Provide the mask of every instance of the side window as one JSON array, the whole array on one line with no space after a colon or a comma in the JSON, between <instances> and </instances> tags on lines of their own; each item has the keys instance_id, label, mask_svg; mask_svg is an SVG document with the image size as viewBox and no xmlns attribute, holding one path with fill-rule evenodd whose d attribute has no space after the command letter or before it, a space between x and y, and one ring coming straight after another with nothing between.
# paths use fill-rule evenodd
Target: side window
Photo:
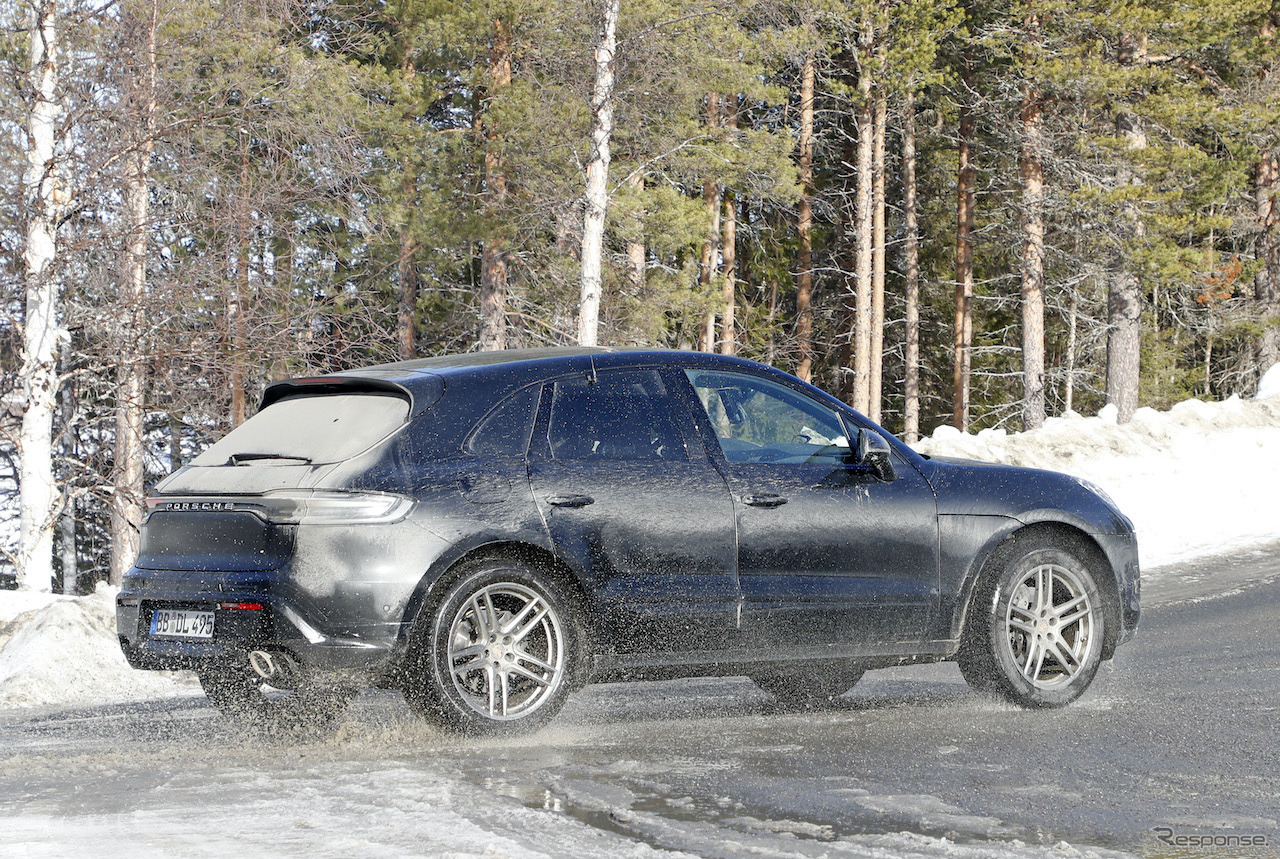
<instances>
[{"instance_id":1,"label":"side window","mask_svg":"<svg viewBox=\"0 0 1280 859\"><path fill-rule=\"evenodd\" d=\"M605 371L593 382L582 376L553 382L547 442L552 459L560 460L643 461L684 461L687 457L681 436L670 413L671 405L657 371Z\"/></svg>"},{"instance_id":2,"label":"side window","mask_svg":"<svg viewBox=\"0 0 1280 859\"><path fill-rule=\"evenodd\" d=\"M472 435L467 448L476 455L503 457L523 457L527 449L532 431L539 389L539 385L531 385L510 396L484 418Z\"/></svg>"},{"instance_id":3,"label":"side window","mask_svg":"<svg viewBox=\"0 0 1280 859\"><path fill-rule=\"evenodd\" d=\"M851 452L844 424L838 414L823 404L791 389L759 377L730 372L685 370L720 443L724 456L729 462L841 463Z\"/></svg>"}]
</instances>

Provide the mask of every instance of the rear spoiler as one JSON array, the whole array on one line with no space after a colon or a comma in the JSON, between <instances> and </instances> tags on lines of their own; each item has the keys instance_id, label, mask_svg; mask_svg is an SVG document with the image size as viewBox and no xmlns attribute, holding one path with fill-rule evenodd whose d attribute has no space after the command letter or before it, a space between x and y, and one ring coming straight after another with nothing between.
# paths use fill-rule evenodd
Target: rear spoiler
<instances>
[{"instance_id":1,"label":"rear spoiler","mask_svg":"<svg viewBox=\"0 0 1280 859\"><path fill-rule=\"evenodd\" d=\"M365 376L327 376L289 379L271 384L264 391L259 410L289 397L361 393L385 394L402 398L410 404L410 415L414 416L428 409L438 401L444 390L444 380L438 374L420 373L414 376L412 388L395 381Z\"/></svg>"}]
</instances>

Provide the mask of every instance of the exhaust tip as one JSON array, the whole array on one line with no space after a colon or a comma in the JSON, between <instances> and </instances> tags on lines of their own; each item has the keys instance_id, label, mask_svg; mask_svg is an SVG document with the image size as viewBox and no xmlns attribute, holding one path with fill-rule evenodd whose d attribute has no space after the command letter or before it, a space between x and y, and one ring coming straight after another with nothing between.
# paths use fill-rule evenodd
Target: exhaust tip
<instances>
[{"instance_id":1,"label":"exhaust tip","mask_svg":"<svg viewBox=\"0 0 1280 859\"><path fill-rule=\"evenodd\" d=\"M276 686L286 686L296 680L300 673L300 667L295 658L286 652L276 651L255 650L249 652L248 657L251 669L262 679L271 683Z\"/></svg>"}]
</instances>

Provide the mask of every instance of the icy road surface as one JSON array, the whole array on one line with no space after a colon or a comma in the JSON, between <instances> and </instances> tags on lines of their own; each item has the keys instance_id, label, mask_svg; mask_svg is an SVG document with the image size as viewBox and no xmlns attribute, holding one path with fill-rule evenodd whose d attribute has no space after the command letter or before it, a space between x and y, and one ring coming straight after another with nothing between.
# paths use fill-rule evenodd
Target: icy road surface
<instances>
[{"instance_id":1,"label":"icy road surface","mask_svg":"<svg viewBox=\"0 0 1280 859\"><path fill-rule=\"evenodd\" d=\"M76 710L0 710L0 854L7 856L415 856L647 856L674 851L706 856L1071 856L1123 851L1154 856L1221 855L1222 851L1178 851L1159 841L1160 834L1264 838L1268 847L1226 853L1263 856L1280 854L1280 628L1280 546L1168 570L1149 589L1142 627L1081 701L1061 711L1027 712L971 693L951 664L872 672L835 708L814 715L782 709L743 678L594 686L574 696L550 729L509 743L449 739L418 723L394 693L365 693L333 738L300 744L245 736L225 724L201 696Z\"/></svg>"}]
</instances>

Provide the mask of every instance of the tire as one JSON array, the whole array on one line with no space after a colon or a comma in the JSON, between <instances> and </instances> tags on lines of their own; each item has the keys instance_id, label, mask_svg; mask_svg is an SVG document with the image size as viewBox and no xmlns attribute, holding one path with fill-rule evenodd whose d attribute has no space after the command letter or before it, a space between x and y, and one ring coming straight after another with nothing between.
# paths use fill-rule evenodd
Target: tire
<instances>
[{"instance_id":1,"label":"tire","mask_svg":"<svg viewBox=\"0 0 1280 859\"><path fill-rule=\"evenodd\" d=\"M1107 623L1107 603L1088 564L1069 548L1054 544L1042 543L1015 548L977 588L957 661L968 684L979 691L995 693L1022 707L1032 708L1061 707L1077 699L1091 685L1100 663Z\"/></svg>"},{"instance_id":2,"label":"tire","mask_svg":"<svg viewBox=\"0 0 1280 859\"><path fill-rule=\"evenodd\" d=\"M498 736L522 734L544 726L562 707L581 661L578 625L567 600L553 580L539 570L514 562L493 561L478 565L447 587L433 611L423 618L411 641L407 663L405 696L412 709L447 730L472 736Z\"/></svg>"},{"instance_id":3,"label":"tire","mask_svg":"<svg viewBox=\"0 0 1280 859\"><path fill-rule=\"evenodd\" d=\"M228 718L257 730L290 734L323 733L333 727L355 692L353 688L341 686L324 686L302 679L293 690L271 687L246 664L210 667L198 672L199 681L206 695L219 711Z\"/></svg>"},{"instance_id":4,"label":"tire","mask_svg":"<svg viewBox=\"0 0 1280 859\"><path fill-rule=\"evenodd\" d=\"M842 665L837 667L815 666L811 671L784 673L764 673L751 676L752 681L760 688L774 697L781 705L808 710L814 710L829 707L841 696L854 687L865 671Z\"/></svg>"}]
</instances>

